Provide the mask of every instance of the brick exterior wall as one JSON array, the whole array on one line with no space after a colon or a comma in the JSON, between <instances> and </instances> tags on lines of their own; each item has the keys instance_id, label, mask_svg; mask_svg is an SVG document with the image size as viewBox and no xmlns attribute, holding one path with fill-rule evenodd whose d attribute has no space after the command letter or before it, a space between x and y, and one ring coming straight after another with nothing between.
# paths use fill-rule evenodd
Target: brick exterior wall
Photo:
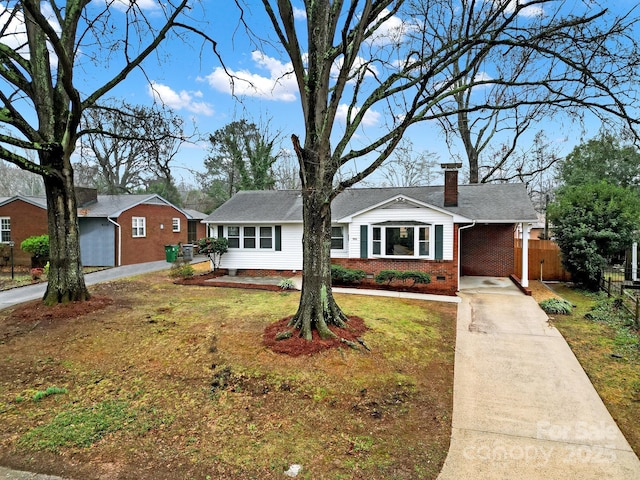
<instances>
[{"instance_id":1,"label":"brick exterior wall","mask_svg":"<svg viewBox=\"0 0 640 480\"><path fill-rule=\"evenodd\" d=\"M506 277L515 272L514 245L514 224L491 224L489 225L477 225L461 232L461 275L480 276L493 276Z\"/></svg>"},{"instance_id":2,"label":"brick exterior wall","mask_svg":"<svg viewBox=\"0 0 640 480\"><path fill-rule=\"evenodd\" d=\"M118 217L117 222L121 226L122 250L122 265L126 265L161 260L165 259L165 245L176 245L180 243L187 243L188 233L187 227L188 223L186 216L171 206L163 205L142 204L127 210ZM132 238L132 217L146 217L146 236L141 238ZM172 218L180 218L180 232L172 232ZM117 243L118 239L116 231L116 259L117 257Z\"/></svg>"},{"instance_id":3,"label":"brick exterior wall","mask_svg":"<svg viewBox=\"0 0 640 480\"><path fill-rule=\"evenodd\" d=\"M48 223L46 210L30 203L20 200L16 200L0 207L0 217L10 217L11 227L11 240L15 241L14 252L14 265L31 267L31 254L25 252L20 249L20 243L30 236L38 236L48 233ZM0 244L0 264L5 265L10 265L10 260L5 261L5 257L10 256L10 248L8 244Z\"/></svg>"},{"instance_id":4,"label":"brick exterior wall","mask_svg":"<svg viewBox=\"0 0 640 480\"><path fill-rule=\"evenodd\" d=\"M426 272L430 274L432 282L427 285L428 292L436 294L454 295L458 288L457 277L457 264L453 261L440 261L420 260L398 259L349 259L341 258L339 259L332 259L332 263L340 265L348 268L364 270L368 276L374 276L383 270L394 270L405 271L409 270Z\"/></svg>"}]
</instances>

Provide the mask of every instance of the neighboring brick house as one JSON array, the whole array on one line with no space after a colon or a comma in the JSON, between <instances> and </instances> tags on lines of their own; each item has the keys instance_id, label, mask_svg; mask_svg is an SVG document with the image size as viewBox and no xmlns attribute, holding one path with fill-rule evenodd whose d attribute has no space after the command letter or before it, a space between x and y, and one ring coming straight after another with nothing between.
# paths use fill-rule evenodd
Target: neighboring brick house
<instances>
[{"instance_id":1,"label":"neighboring brick house","mask_svg":"<svg viewBox=\"0 0 640 480\"><path fill-rule=\"evenodd\" d=\"M42 197L18 196L0 198L0 265L9 265L11 249L9 242L14 241L13 256L14 265L31 266L31 254L21 250L20 245L26 238L46 234L48 230L47 221L46 199Z\"/></svg>"},{"instance_id":2,"label":"neighboring brick house","mask_svg":"<svg viewBox=\"0 0 640 480\"><path fill-rule=\"evenodd\" d=\"M384 269L418 270L430 273L432 278L429 288L435 293L453 294L458 290L460 275L507 276L515 272L514 245L514 230L517 224L527 233L530 224L536 221L536 215L523 184L493 184L457 185L457 170L445 171L445 186L346 189L332 201L332 262L363 270L372 275ZM221 267L254 274L299 271L302 267L302 199L299 191L240 191L205 219L210 236L225 236L229 241L229 250L221 259Z\"/></svg>"},{"instance_id":3,"label":"neighboring brick house","mask_svg":"<svg viewBox=\"0 0 640 480\"><path fill-rule=\"evenodd\" d=\"M192 209L182 209L190 218L188 220L188 243L194 244L200 239L206 237L206 225L202 222L207 216L206 214Z\"/></svg>"},{"instance_id":4,"label":"neighboring brick house","mask_svg":"<svg viewBox=\"0 0 640 480\"><path fill-rule=\"evenodd\" d=\"M78 202L78 218L80 237L81 261L84 266L118 266L165 259L165 245L172 244L187 243L189 238L188 231L189 220L194 220L192 216L155 194L129 195L98 195L95 189L75 188ZM30 255L18 249L20 242L29 236L47 234L47 223L46 200L41 197L25 197L18 196L0 200L0 229L1 241L6 245L9 240L15 241L14 259L15 265L30 265ZM204 225L200 231L204 237Z\"/></svg>"}]
</instances>

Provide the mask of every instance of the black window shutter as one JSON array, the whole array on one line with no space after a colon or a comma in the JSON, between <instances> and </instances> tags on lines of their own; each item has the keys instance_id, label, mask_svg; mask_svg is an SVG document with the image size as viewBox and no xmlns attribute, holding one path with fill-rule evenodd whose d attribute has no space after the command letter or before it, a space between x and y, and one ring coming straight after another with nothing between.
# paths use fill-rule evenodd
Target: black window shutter
<instances>
[{"instance_id":1,"label":"black window shutter","mask_svg":"<svg viewBox=\"0 0 640 480\"><path fill-rule=\"evenodd\" d=\"M224 229L223 225L218 225L217 230L217 237L220 238L224 237Z\"/></svg>"},{"instance_id":2,"label":"black window shutter","mask_svg":"<svg viewBox=\"0 0 640 480\"><path fill-rule=\"evenodd\" d=\"M435 260L443 260L443 225L435 225Z\"/></svg>"},{"instance_id":3,"label":"black window shutter","mask_svg":"<svg viewBox=\"0 0 640 480\"><path fill-rule=\"evenodd\" d=\"M360 258L368 258L368 225L361 225L360 230Z\"/></svg>"},{"instance_id":4,"label":"black window shutter","mask_svg":"<svg viewBox=\"0 0 640 480\"><path fill-rule=\"evenodd\" d=\"M281 226L276 224L275 229L275 249L276 251L280 251L282 250L281 241Z\"/></svg>"}]
</instances>

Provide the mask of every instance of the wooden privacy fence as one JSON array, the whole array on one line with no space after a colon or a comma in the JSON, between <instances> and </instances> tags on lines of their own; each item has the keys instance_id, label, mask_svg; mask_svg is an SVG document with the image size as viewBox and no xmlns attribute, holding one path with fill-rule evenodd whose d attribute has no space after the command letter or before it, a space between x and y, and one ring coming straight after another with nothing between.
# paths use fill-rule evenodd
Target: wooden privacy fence
<instances>
[{"instance_id":1,"label":"wooden privacy fence","mask_svg":"<svg viewBox=\"0 0 640 480\"><path fill-rule=\"evenodd\" d=\"M556 243L550 240L537 240L530 239L528 245L528 253L529 257L528 266L530 280L559 281L570 281L570 274L562 267L560 249ZM515 263L515 275L522 279L522 239L515 239L515 253L514 257Z\"/></svg>"}]
</instances>

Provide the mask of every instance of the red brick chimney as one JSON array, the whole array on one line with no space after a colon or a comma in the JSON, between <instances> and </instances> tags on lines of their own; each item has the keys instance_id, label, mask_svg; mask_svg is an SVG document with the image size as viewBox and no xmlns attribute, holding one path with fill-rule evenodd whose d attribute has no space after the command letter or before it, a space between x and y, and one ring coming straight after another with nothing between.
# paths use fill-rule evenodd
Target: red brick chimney
<instances>
[{"instance_id":1,"label":"red brick chimney","mask_svg":"<svg viewBox=\"0 0 640 480\"><path fill-rule=\"evenodd\" d=\"M458 170L463 165L460 163L445 163L440 166L445 170L444 175L444 207L454 207L458 206Z\"/></svg>"}]
</instances>

